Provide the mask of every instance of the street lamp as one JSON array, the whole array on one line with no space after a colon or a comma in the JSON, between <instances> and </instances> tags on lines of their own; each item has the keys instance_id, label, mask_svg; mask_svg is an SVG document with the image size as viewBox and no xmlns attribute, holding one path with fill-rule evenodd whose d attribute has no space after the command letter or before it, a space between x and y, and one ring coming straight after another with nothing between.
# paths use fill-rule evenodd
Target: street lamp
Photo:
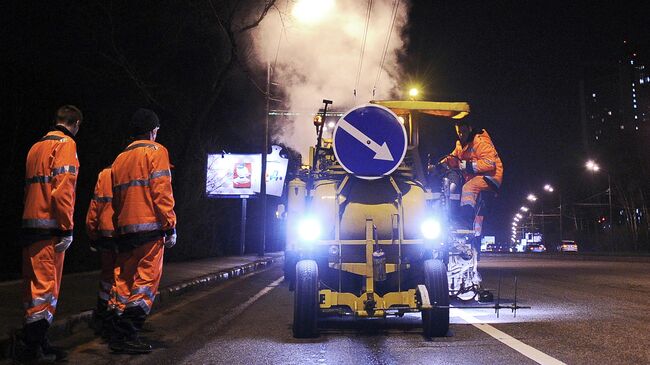
<instances>
[{"instance_id":1,"label":"street lamp","mask_svg":"<svg viewBox=\"0 0 650 365\"><path fill-rule=\"evenodd\" d=\"M537 199L537 198L534 194L530 193L532 194L528 194L527 199L527 200L531 202L535 202Z\"/></svg>"},{"instance_id":2,"label":"street lamp","mask_svg":"<svg viewBox=\"0 0 650 365\"><path fill-rule=\"evenodd\" d=\"M611 179L609 172L605 171L607 175L608 181L608 191L607 189L608 195L609 217L609 221L610 233L613 229L613 221L612 202ZM593 173L600 171L600 166L593 160L588 160L585 165L586 168Z\"/></svg>"},{"instance_id":3,"label":"street lamp","mask_svg":"<svg viewBox=\"0 0 650 365\"><path fill-rule=\"evenodd\" d=\"M520 207L520 211L524 212L528 212L529 210L529 208L525 206L521 206L523 207Z\"/></svg>"},{"instance_id":4,"label":"street lamp","mask_svg":"<svg viewBox=\"0 0 650 365\"><path fill-rule=\"evenodd\" d=\"M411 88L410 88L408 92L410 99L410 100L414 100L418 97L419 93L419 91L417 88L413 87Z\"/></svg>"},{"instance_id":5,"label":"street lamp","mask_svg":"<svg viewBox=\"0 0 650 365\"><path fill-rule=\"evenodd\" d=\"M587 169L593 172L597 172L600 170L600 166L594 161L592 160L588 160L585 165Z\"/></svg>"},{"instance_id":6,"label":"street lamp","mask_svg":"<svg viewBox=\"0 0 650 365\"><path fill-rule=\"evenodd\" d=\"M554 188L549 184L547 184L544 186L544 190L548 192L554 192Z\"/></svg>"},{"instance_id":7,"label":"street lamp","mask_svg":"<svg viewBox=\"0 0 650 365\"><path fill-rule=\"evenodd\" d=\"M313 24L321 22L334 6L334 0L299 0L294 6L292 10L292 15L302 23Z\"/></svg>"}]
</instances>

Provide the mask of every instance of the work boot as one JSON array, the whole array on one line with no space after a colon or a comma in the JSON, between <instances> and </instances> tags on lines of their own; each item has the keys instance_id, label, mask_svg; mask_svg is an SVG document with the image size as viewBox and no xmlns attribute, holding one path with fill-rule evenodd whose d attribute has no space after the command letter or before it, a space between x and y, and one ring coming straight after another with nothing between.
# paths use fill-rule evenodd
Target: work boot
<instances>
[{"instance_id":1,"label":"work boot","mask_svg":"<svg viewBox=\"0 0 650 365\"><path fill-rule=\"evenodd\" d=\"M474 230L473 224L475 216L475 212L474 208L468 205L464 205L459 207L453 220L454 228L458 229L467 230Z\"/></svg>"},{"instance_id":2,"label":"work boot","mask_svg":"<svg viewBox=\"0 0 650 365\"><path fill-rule=\"evenodd\" d=\"M44 353L40 345L34 345L32 346L28 345L16 358L18 364L54 364L57 360L55 354L48 354Z\"/></svg>"},{"instance_id":3,"label":"work boot","mask_svg":"<svg viewBox=\"0 0 650 365\"><path fill-rule=\"evenodd\" d=\"M58 347L54 346L51 345L49 341L46 336L46 338L41 344L42 352L46 355L54 355L56 361L61 361L67 358L68 355L66 351Z\"/></svg>"},{"instance_id":4,"label":"work boot","mask_svg":"<svg viewBox=\"0 0 650 365\"><path fill-rule=\"evenodd\" d=\"M152 346L144 341L137 337L133 339L124 339L116 341L111 341L109 347L112 351L116 353L131 354L144 354L152 352Z\"/></svg>"},{"instance_id":5,"label":"work boot","mask_svg":"<svg viewBox=\"0 0 650 365\"><path fill-rule=\"evenodd\" d=\"M151 345L141 340L138 336L138 329L134 322L139 324L145 322L143 321L134 320L133 316L139 312L132 310L128 312L128 308L121 316L115 318L110 340L109 347L114 353L137 354L144 354L152 351Z\"/></svg>"},{"instance_id":6,"label":"work boot","mask_svg":"<svg viewBox=\"0 0 650 365\"><path fill-rule=\"evenodd\" d=\"M141 307L137 306L135 307L130 307L126 308L120 318L121 321L127 321L139 332L143 328L147 315Z\"/></svg>"},{"instance_id":7,"label":"work boot","mask_svg":"<svg viewBox=\"0 0 650 365\"><path fill-rule=\"evenodd\" d=\"M44 319L25 324L23 328L23 340L25 344L25 348L17 357L18 362L22 364L50 364L56 362L56 355L46 353L42 346L46 338L46 333L49 327L49 322Z\"/></svg>"}]
</instances>

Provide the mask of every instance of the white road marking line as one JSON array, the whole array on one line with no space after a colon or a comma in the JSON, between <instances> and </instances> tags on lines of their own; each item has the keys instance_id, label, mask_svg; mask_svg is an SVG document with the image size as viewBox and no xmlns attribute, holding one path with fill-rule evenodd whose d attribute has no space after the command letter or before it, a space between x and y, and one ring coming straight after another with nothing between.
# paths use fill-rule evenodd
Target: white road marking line
<instances>
[{"instance_id":1,"label":"white road marking line","mask_svg":"<svg viewBox=\"0 0 650 365\"><path fill-rule=\"evenodd\" d=\"M470 324L513 349L539 364L548 365L560 365L565 363L550 356L516 339L488 324L482 322L478 319L470 315L463 313L463 309L452 309L454 315L461 318Z\"/></svg>"},{"instance_id":2,"label":"white road marking line","mask_svg":"<svg viewBox=\"0 0 650 365\"><path fill-rule=\"evenodd\" d=\"M284 276L283 276L269 284L264 288L257 293L246 301L233 309L227 314L218 320L215 326L217 328L221 327L229 322L235 317L239 316L242 312L255 302L275 288L284 280Z\"/></svg>"}]
</instances>

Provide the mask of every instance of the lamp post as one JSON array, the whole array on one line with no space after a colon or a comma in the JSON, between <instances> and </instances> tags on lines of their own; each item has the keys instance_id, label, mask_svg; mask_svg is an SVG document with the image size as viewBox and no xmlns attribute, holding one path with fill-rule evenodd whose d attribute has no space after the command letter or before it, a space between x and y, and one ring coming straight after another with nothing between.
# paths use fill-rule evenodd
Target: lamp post
<instances>
[{"instance_id":1,"label":"lamp post","mask_svg":"<svg viewBox=\"0 0 650 365\"><path fill-rule=\"evenodd\" d=\"M608 196L609 218L609 229L611 233L613 230L613 220L612 199L611 180L611 176L608 171L604 171L607 175L608 183ZM586 168L593 173L599 172L601 169L599 165L593 160L588 160L585 165Z\"/></svg>"},{"instance_id":2,"label":"lamp post","mask_svg":"<svg viewBox=\"0 0 650 365\"><path fill-rule=\"evenodd\" d=\"M560 244L562 241L563 232L562 219L563 219L562 212L562 196L560 192L558 192L559 200L559 228ZM544 190L548 193L555 193L555 189L552 185L548 184L547 183L544 187Z\"/></svg>"}]
</instances>

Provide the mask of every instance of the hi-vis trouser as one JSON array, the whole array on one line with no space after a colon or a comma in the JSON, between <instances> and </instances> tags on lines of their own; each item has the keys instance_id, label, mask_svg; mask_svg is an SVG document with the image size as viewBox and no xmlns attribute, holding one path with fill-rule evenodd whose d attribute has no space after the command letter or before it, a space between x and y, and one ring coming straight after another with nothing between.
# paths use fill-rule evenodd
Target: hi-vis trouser
<instances>
[{"instance_id":1,"label":"hi-vis trouser","mask_svg":"<svg viewBox=\"0 0 650 365\"><path fill-rule=\"evenodd\" d=\"M104 310L108 308L111 296L114 289L114 272L116 264L117 254L114 250L111 250L102 248L100 256L100 266L101 264L100 278L98 294L98 308Z\"/></svg>"},{"instance_id":2,"label":"hi-vis trouser","mask_svg":"<svg viewBox=\"0 0 650 365\"><path fill-rule=\"evenodd\" d=\"M127 308L140 307L147 316L150 313L161 278L164 252L163 237L135 248L132 250L118 253L115 263L114 275L115 279L114 294L109 305L119 314L123 313Z\"/></svg>"},{"instance_id":3,"label":"hi-vis trouser","mask_svg":"<svg viewBox=\"0 0 650 365\"><path fill-rule=\"evenodd\" d=\"M25 323L28 324L44 319L51 323L56 310L60 289L65 252L55 252L54 248L57 238L41 240L24 247L22 252L23 258L23 267L24 289L23 300L25 311Z\"/></svg>"},{"instance_id":4,"label":"hi-vis trouser","mask_svg":"<svg viewBox=\"0 0 650 365\"><path fill-rule=\"evenodd\" d=\"M483 176L475 176L468 181L463 185L460 205L462 206L466 205L470 206L476 210L477 200L481 191L486 191L492 189L485 180ZM477 215L474 220L473 227L476 236L480 236L482 232L483 215Z\"/></svg>"}]
</instances>

